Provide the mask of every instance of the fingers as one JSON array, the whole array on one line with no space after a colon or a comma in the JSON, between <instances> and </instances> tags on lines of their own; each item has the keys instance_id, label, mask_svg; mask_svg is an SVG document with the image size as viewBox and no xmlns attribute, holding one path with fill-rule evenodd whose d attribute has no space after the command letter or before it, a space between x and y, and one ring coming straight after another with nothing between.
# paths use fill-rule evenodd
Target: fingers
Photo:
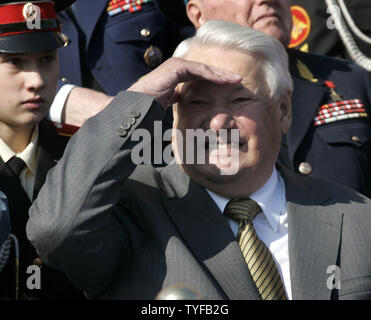
<instances>
[{"instance_id":1,"label":"fingers","mask_svg":"<svg viewBox=\"0 0 371 320\"><path fill-rule=\"evenodd\" d=\"M167 100L166 104L169 106L174 104L178 102L179 102L180 98L180 93L176 90L174 90L174 92L172 96Z\"/></svg>"},{"instance_id":2,"label":"fingers","mask_svg":"<svg viewBox=\"0 0 371 320\"><path fill-rule=\"evenodd\" d=\"M210 81L216 84L239 83L242 79L240 76L229 71L221 69L216 67L203 64L178 58L170 58L153 71L141 78L128 89L130 91L136 91L150 95L157 99L165 108L179 100L179 93L175 89L179 83L204 80L206 81Z\"/></svg>"},{"instance_id":3,"label":"fingers","mask_svg":"<svg viewBox=\"0 0 371 320\"><path fill-rule=\"evenodd\" d=\"M213 66L203 64L196 62L189 61L183 60L183 68L179 69L179 77L178 81L183 82L196 81L203 80L212 82L216 84L238 83L242 80L241 76L226 70Z\"/></svg>"}]
</instances>

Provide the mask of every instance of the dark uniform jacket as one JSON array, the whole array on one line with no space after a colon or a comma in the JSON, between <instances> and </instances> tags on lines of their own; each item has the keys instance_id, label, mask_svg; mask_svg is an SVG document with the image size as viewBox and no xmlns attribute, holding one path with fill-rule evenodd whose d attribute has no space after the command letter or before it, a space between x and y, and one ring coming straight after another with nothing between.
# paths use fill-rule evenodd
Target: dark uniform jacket
<instances>
[{"instance_id":1,"label":"dark uniform jacket","mask_svg":"<svg viewBox=\"0 0 371 320\"><path fill-rule=\"evenodd\" d=\"M294 81L294 90L292 99L293 115L292 125L283 140L280 156L280 161L295 172L323 178L341 183L361 192L370 197L371 193L370 149L371 145L370 107L371 89L370 80L367 72L363 69L352 63L317 55L303 53L297 50L289 49L290 71ZM330 91L324 81L331 81L335 86L334 90L342 96L342 100L359 99L364 105L368 117L340 120L318 126L314 126L314 118L319 114L318 110L322 106L331 102ZM298 59L302 62L301 73L298 67ZM309 79L312 75L318 81L314 82Z\"/></svg>"},{"instance_id":2,"label":"dark uniform jacket","mask_svg":"<svg viewBox=\"0 0 371 320\"><path fill-rule=\"evenodd\" d=\"M119 91L127 88L140 77L152 70L167 58L171 56L178 43L193 32L193 27L183 27L167 22L166 18L157 10L152 2L141 5L141 10L132 13L126 10L111 17L106 11L108 0L78 0L72 8L59 14L59 18L63 25L62 31L70 38L69 46L60 49L60 77L64 82L100 90L110 95L116 95Z\"/></svg>"},{"instance_id":3,"label":"dark uniform jacket","mask_svg":"<svg viewBox=\"0 0 371 320\"><path fill-rule=\"evenodd\" d=\"M25 229L28 218L28 209L32 204L20 183L19 178L18 179L0 157L0 189L6 194L8 201L12 232L17 238L19 242L20 265L19 280L19 299L34 299L83 298L82 294L70 284L64 274L48 267L45 264L41 265L41 289L28 290L26 284L27 278L33 274L26 274L27 267L36 264L40 266L41 260L27 238ZM38 161L37 165L33 198L35 199L39 191L45 180L48 170L55 165L62 155L68 139L57 134L55 128L50 122L43 120L39 125ZM4 270L0 274L0 299L14 299L16 294L15 267L14 248Z\"/></svg>"}]
</instances>

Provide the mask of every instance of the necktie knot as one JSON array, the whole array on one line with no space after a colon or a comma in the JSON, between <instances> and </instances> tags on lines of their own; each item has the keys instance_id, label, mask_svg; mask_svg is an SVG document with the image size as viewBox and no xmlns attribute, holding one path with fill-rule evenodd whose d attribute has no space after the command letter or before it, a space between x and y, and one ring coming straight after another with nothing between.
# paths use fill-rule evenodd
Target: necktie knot
<instances>
[{"instance_id":1,"label":"necktie knot","mask_svg":"<svg viewBox=\"0 0 371 320\"><path fill-rule=\"evenodd\" d=\"M20 158L16 156L13 156L11 159L6 162L6 163L11 170L14 174L14 175L19 176L19 175L25 166L26 165L24 161Z\"/></svg>"},{"instance_id":2,"label":"necktie knot","mask_svg":"<svg viewBox=\"0 0 371 320\"><path fill-rule=\"evenodd\" d=\"M239 229L237 239L243 256L253 280L259 293L264 300L275 300L280 299L284 300L287 298L285 292L283 284L273 257L269 249L258 236L253 225L252 221L257 214L262 211L261 207L253 200L249 198L244 199L230 200L224 211L225 215L239 223Z\"/></svg>"},{"instance_id":3,"label":"necktie knot","mask_svg":"<svg viewBox=\"0 0 371 320\"><path fill-rule=\"evenodd\" d=\"M246 199L237 199L229 201L224 211L224 214L229 218L234 220L239 223L240 222L247 220L252 221L258 213L262 212L262 210L258 203L257 203L253 200L249 198L244 198Z\"/></svg>"}]
</instances>

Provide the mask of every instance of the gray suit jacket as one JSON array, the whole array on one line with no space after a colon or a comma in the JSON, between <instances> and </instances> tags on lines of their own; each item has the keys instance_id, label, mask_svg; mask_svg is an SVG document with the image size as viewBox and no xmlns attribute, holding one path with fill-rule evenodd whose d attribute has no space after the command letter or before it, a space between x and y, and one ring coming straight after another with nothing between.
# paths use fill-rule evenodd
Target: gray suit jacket
<instances>
[{"instance_id":1,"label":"gray suit jacket","mask_svg":"<svg viewBox=\"0 0 371 320\"><path fill-rule=\"evenodd\" d=\"M233 234L226 220L204 188L188 178L176 164L156 169L149 165L134 166L130 158L130 152L137 142L129 141L130 134L136 128L150 129L154 120L160 120L165 114L164 109L150 97L132 92L124 92L119 94L103 112L88 121L70 141L63 157L49 173L46 182L30 210L30 219L27 226L28 237L46 262L64 271L73 283L91 298L108 299L153 299L161 289L174 284L184 284L198 291L206 299L260 299ZM371 200L345 187L313 178L301 177L280 168L281 173L285 181L288 213L290 274L294 299L371 299ZM341 289L328 288L328 266L339 265L341 272Z\"/></svg>"}]
</instances>

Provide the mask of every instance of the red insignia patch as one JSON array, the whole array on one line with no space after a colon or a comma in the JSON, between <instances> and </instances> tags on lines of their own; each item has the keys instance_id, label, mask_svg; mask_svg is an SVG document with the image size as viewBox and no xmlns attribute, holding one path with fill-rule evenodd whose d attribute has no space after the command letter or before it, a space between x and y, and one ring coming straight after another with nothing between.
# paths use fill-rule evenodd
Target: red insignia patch
<instances>
[{"instance_id":1,"label":"red insignia patch","mask_svg":"<svg viewBox=\"0 0 371 320\"><path fill-rule=\"evenodd\" d=\"M311 28L311 21L309 16L306 10L300 6L291 6L291 12L293 20L293 26L291 34L291 40L289 45L289 49L290 48L296 47L305 41L309 35Z\"/></svg>"}]
</instances>

